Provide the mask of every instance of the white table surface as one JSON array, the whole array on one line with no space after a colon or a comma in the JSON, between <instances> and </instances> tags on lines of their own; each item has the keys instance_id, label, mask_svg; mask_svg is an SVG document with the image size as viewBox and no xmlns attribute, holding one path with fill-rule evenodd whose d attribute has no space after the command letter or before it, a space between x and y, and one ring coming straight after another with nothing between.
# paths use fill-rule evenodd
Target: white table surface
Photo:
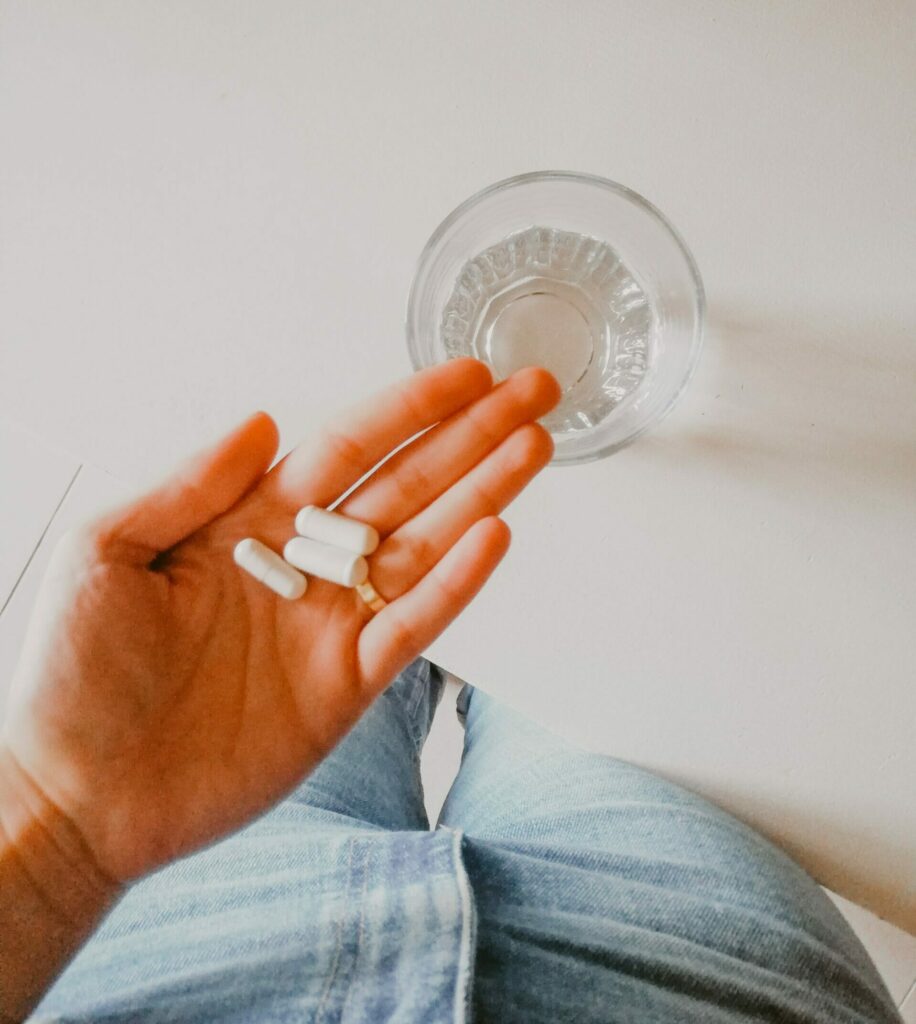
<instances>
[{"instance_id":1,"label":"white table surface","mask_svg":"<svg viewBox=\"0 0 916 1024\"><path fill-rule=\"evenodd\" d=\"M506 2L476 3L110 2L0 5L0 398L5 416L117 477L141 480L257 406L274 412L290 445L340 403L408 370L402 314L417 254L437 222L472 191L515 172L555 167L599 173L637 189L669 215L693 249L709 292L709 334L700 369L684 401L659 430L609 461L548 471L510 513L515 550L486 593L431 651L434 658L575 739L685 781L775 837L825 884L916 931L916 702L913 683L916 660L916 218L916 5L900 3Z\"/></svg>"}]
</instances>

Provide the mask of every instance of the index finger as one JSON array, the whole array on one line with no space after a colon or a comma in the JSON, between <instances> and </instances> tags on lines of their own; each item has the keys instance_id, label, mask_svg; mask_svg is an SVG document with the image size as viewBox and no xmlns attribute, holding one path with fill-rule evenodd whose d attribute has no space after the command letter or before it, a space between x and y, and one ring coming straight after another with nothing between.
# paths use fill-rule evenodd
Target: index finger
<instances>
[{"instance_id":1,"label":"index finger","mask_svg":"<svg viewBox=\"0 0 916 1024\"><path fill-rule=\"evenodd\" d=\"M422 370L360 403L330 422L319 434L296 447L269 473L265 484L271 494L284 502L325 506L332 503L398 446L482 396L492 387L492 376L484 363L470 358L459 358Z\"/></svg>"}]
</instances>

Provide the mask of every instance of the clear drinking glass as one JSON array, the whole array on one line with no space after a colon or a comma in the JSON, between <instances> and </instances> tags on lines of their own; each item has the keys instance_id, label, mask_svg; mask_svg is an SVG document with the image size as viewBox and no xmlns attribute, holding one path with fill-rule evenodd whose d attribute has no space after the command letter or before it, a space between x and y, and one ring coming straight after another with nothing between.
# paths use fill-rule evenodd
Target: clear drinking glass
<instances>
[{"instance_id":1,"label":"clear drinking glass","mask_svg":"<svg viewBox=\"0 0 916 1024\"><path fill-rule=\"evenodd\" d=\"M489 364L497 380L526 365L543 365L556 375L564 389L561 404L543 421L555 440L555 464L583 462L610 454L658 423L677 401L695 368L701 345L705 305L702 282L694 260L680 236L657 209L632 190L608 180L580 173L548 171L525 174L496 183L461 203L436 229L422 252L408 300L407 342L416 369L462 355L473 355Z\"/></svg>"}]
</instances>

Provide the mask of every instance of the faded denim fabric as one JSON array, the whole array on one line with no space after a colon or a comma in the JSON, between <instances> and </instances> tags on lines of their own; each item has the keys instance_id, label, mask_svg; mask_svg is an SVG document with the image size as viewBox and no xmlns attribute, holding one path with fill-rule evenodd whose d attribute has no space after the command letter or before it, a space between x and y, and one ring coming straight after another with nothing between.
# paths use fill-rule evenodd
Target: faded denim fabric
<instances>
[{"instance_id":1,"label":"faded denim fabric","mask_svg":"<svg viewBox=\"0 0 916 1024\"><path fill-rule=\"evenodd\" d=\"M861 945L827 898L804 872L756 833L693 794L622 762L579 751L477 690L465 686L458 701L466 732L462 764L435 831L428 831L418 758L443 687L440 673L420 659L399 677L319 768L285 801L251 827L136 884L44 999L34 1021L183 1022L458 1022L735 1024L739 1022L888 1022L900 1019Z\"/></svg>"},{"instance_id":2,"label":"faded denim fabric","mask_svg":"<svg viewBox=\"0 0 916 1024\"><path fill-rule=\"evenodd\" d=\"M477 936L473 1001L476 1022L543 1024L560 1021L581 1024L732 1024L751 1021L779 1024L857 1024L900 1021L894 1003L860 943L827 896L800 867L753 830L694 794L624 762L578 750L478 690L466 687L459 696L459 712L467 716L463 761L439 821L464 830L463 859L475 895Z\"/></svg>"}]
</instances>

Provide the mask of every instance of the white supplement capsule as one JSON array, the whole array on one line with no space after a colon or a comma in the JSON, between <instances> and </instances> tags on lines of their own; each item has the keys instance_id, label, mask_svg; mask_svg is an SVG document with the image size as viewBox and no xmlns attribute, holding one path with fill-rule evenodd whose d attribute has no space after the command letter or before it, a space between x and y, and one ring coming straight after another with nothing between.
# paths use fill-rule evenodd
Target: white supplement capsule
<instances>
[{"instance_id":1,"label":"white supplement capsule","mask_svg":"<svg viewBox=\"0 0 916 1024\"><path fill-rule=\"evenodd\" d=\"M348 518L343 515L310 505L301 509L296 516L295 525L297 533L304 537L342 548L359 555L368 555L375 551L379 543L379 533L370 525Z\"/></svg>"},{"instance_id":2,"label":"white supplement capsule","mask_svg":"<svg viewBox=\"0 0 916 1024\"><path fill-rule=\"evenodd\" d=\"M243 569L280 596L290 600L299 599L307 590L307 579L285 561L275 552L259 541L252 538L246 538L239 542L234 549L234 561Z\"/></svg>"},{"instance_id":3,"label":"white supplement capsule","mask_svg":"<svg viewBox=\"0 0 916 1024\"><path fill-rule=\"evenodd\" d=\"M352 552L303 537L295 537L285 544L283 555L288 562L305 572L318 577L346 587L354 587L365 581L368 576L368 565L365 558Z\"/></svg>"}]
</instances>

